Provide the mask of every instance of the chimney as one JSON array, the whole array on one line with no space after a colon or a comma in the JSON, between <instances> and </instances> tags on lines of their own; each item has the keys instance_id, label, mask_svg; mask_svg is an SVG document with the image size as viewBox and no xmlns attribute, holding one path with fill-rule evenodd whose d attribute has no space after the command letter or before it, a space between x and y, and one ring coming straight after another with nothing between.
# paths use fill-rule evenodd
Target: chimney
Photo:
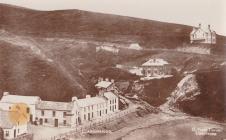
<instances>
[{"instance_id":1,"label":"chimney","mask_svg":"<svg viewBox=\"0 0 226 140\"><path fill-rule=\"evenodd\" d=\"M98 78L98 82L100 82L104 80L102 79L104 78L100 77Z\"/></svg>"},{"instance_id":2,"label":"chimney","mask_svg":"<svg viewBox=\"0 0 226 140\"><path fill-rule=\"evenodd\" d=\"M72 98L72 102L76 101L77 100L79 99L75 96L73 97Z\"/></svg>"},{"instance_id":3,"label":"chimney","mask_svg":"<svg viewBox=\"0 0 226 140\"><path fill-rule=\"evenodd\" d=\"M111 79L111 83L114 83L114 79Z\"/></svg>"},{"instance_id":4,"label":"chimney","mask_svg":"<svg viewBox=\"0 0 226 140\"><path fill-rule=\"evenodd\" d=\"M199 28L201 28L201 23L199 23Z\"/></svg>"},{"instance_id":5,"label":"chimney","mask_svg":"<svg viewBox=\"0 0 226 140\"><path fill-rule=\"evenodd\" d=\"M5 96L9 95L9 92L3 92L3 96Z\"/></svg>"},{"instance_id":6,"label":"chimney","mask_svg":"<svg viewBox=\"0 0 226 140\"><path fill-rule=\"evenodd\" d=\"M107 79L106 77L105 81L109 81L108 77Z\"/></svg>"},{"instance_id":7,"label":"chimney","mask_svg":"<svg viewBox=\"0 0 226 140\"><path fill-rule=\"evenodd\" d=\"M91 98L91 96L90 95L86 95L86 98Z\"/></svg>"},{"instance_id":8,"label":"chimney","mask_svg":"<svg viewBox=\"0 0 226 140\"><path fill-rule=\"evenodd\" d=\"M211 27L209 24L208 27L209 31Z\"/></svg>"}]
</instances>

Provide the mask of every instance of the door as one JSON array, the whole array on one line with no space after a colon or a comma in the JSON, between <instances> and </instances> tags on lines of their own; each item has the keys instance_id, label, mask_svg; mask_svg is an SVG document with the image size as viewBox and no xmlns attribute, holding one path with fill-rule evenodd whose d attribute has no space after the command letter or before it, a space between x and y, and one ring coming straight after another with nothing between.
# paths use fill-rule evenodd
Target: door
<instances>
[{"instance_id":1,"label":"door","mask_svg":"<svg viewBox=\"0 0 226 140\"><path fill-rule=\"evenodd\" d=\"M16 138L16 129L14 129L14 138Z\"/></svg>"},{"instance_id":2,"label":"door","mask_svg":"<svg viewBox=\"0 0 226 140\"><path fill-rule=\"evenodd\" d=\"M55 121L54 126L57 127L58 127L58 119L55 119L54 123Z\"/></svg>"},{"instance_id":3,"label":"door","mask_svg":"<svg viewBox=\"0 0 226 140\"><path fill-rule=\"evenodd\" d=\"M30 114L30 123L33 124L33 116L34 115Z\"/></svg>"},{"instance_id":4,"label":"door","mask_svg":"<svg viewBox=\"0 0 226 140\"><path fill-rule=\"evenodd\" d=\"M90 113L88 113L88 119L90 122Z\"/></svg>"},{"instance_id":5,"label":"door","mask_svg":"<svg viewBox=\"0 0 226 140\"><path fill-rule=\"evenodd\" d=\"M41 117L39 122L41 126L42 124L43 126L43 119Z\"/></svg>"}]
</instances>

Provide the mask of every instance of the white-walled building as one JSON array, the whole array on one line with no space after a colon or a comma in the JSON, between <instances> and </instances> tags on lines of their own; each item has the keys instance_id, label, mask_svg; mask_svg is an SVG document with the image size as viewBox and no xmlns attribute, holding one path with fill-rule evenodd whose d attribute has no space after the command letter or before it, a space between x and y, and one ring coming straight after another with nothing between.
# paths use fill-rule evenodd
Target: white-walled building
<instances>
[{"instance_id":1,"label":"white-walled building","mask_svg":"<svg viewBox=\"0 0 226 140\"><path fill-rule=\"evenodd\" d=\"M9 111L12 106L13 105L21 103L26 104L25 111L28 111L30 118L30 121L35 122L35 124L39 125L57 127L73 127L84 124L87 122L94 120L101 119L105 117L110 114L118 112L119 108L119 100L117 95L115 92L115 85L113 80L109 81L107 78L106 81L100 80L96 85L99 91L98 95L94 97L87 95L86 98L80 99L76 97L72 97L72 101L68 102L43 101L38 97L34 96L30 96L10 95L9 93L5 93L0 101L0 108Z\"/></svg>"},{"instance_id":2,"label":"white-walled building","mask_svg":"<svg viewBox=\"0 0 226 140\"><path fill-rule=\"evenodd\" d=\"M50 126L59 127L70 127L75 126L78 120L76 120L76 117L78 113L76 109L77 109L76 105L74 105L74 102L63 102L45 101L39 101L36 106L36 122L40 125Z\"/></svg>"},{"instance_id":3,"label":"white-walled building","mask_svg":"<svg viewBox=\"0 0 226 140\"><path fill-rule=\"evenodd\" d=\"M78 98L77 103L79 110L79 124L83 124L89 121L94 120L98 118L104 117L107 113L107 100L99 96L94 97L90 97L88 94L87 97L83 99L79 99Z\"/></svg>"},{"instance_id":4,"label":"white-walled building","mask_svg":"<svg viewBox=\"0 0 226 140\"><path fill-rule=\"evenodd\" d=\"M143 50L143 48L137 43L132 43L131 45L130 43L129 49L138 50Z\"/></svg>"},{"instance_id":5,"label":"white-walled building","mask_svg":"<svg viewBox=\"0 0 226 140\"><path fill-rule=\"evenodd\" d=\"M105 51L110 52L114 54L118 54L119 52L119 48L115 47L117 46L111 45L102 45L104 46L100 46L96 47L96 52L98 52L102 50Z\"/></svg>"},{"instance_id":6,"label":"white-walled building","mask_svg":"<svg viewBox=\"0 0 226 140\"><path fill-rule=\"evenodd\" d=\"M191 33L190 34L190 42L193 43L199 43L212 44L216 44L216 32L211 29L210 25L209 24L207 29L206 27L206 29L201 26L201 24L199 24L199 27L193 27L193 29Z\"/></svg>"},{"instance_id":7,"label":"white-walled building","mask_svg":"<svg viewBox=\"0 0 226 140\"><path fill-rule=\"evenodd\" d=\"M144 63L142 65L144 76L149 77L154 77L167 75L171 75L172 71L172 69L168 62L160 58L153 58L155 59L150 59Z\"/></svg>"},{"instance_id":8,"label":"white-walled building","mask_svg":"<svg viewBox=\"0 0 226 140\"><path fill-rule=\"evenodd\" d=\"M36 112L34 111L36 111L35 106L37 103L38 102L41 100L40 97L36 96L26 96L16 95L12 95L7 92L4 92L2 97L0 101L0 107L1 109L6 111L10 111L11 107L16 104L21 103L22 103L26 104L29 108L27 110L30 115L30 122L33 122L34 121L36 116L35 117Z\"/></svg>"},{"instance_id":9,"label":"white-walled building","mask_svg":"<svg viewBox=\"0 0 226 140\"><path fill-rule=\"evenodd\" d=\"M5 140L17 138L17 137L22 135L28 133L27 124L28 123L20 124L15 124L11 121L8 119L10 118L9 115L10 112L8 111L0 110L0 127L3 131L3 136Z\"/></svg>"}]
</instances>

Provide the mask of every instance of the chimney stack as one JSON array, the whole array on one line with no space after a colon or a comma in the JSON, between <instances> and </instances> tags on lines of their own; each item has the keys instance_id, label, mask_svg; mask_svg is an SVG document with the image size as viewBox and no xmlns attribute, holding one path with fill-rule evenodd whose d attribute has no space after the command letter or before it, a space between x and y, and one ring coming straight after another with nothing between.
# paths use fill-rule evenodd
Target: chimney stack
<instances>
[{"instance_id":1,"label":"chimney stack","mask_svg":"<svg viewBox=\"0 0 226 140\"><path fill-rule=\"evenodd\" d=\"M3 92L3 96L5 96L9 95L9 92Z\"/></svg>"},{"instance_id":2,"label":"chimney stack","mask_svg":"<svg viewBox=\"0 0 226 140\"><path fill-rule=\"evenodd\" d=\"M79 99L75 96L73 97L72 98L72 102L76 101L77 100Z\"/></svg>"},{"instance_id":3,"label":"chimney stack","mask_svg":"<svg viewBox=\"0 0 226 140\"><path fill-rule=\"evenodd\" d=\"M211 27L209 24L208 27L209 31Z\"/></svg>"},{"instance_id":4,"label":"chimney stack","mask_svg":"<svg viewBox=\"0 0 226 140\"><path fill-rule=\"evenodd\" d=\"M91 98L91 96L90 95L86 95L86 98Z\"/></svg>"},{"instance_id":5,"label":"chimney stack","mask_svg":"<svg viewBox=\"0 0 226 140\"><path fill-rule=\"evenodd\" d=\"M199 28L201 28L201 23L199 23Z\"/></svg>"},{"instance_id":6,"label":"chimney stack","mask_svg":"<svg viewBox=\"0 0 226 140\"><path fill-rule=\"evenodd\" d=\"M111 83L114 83L114 79L111 79Z\"/></svg>"}]
</instances>

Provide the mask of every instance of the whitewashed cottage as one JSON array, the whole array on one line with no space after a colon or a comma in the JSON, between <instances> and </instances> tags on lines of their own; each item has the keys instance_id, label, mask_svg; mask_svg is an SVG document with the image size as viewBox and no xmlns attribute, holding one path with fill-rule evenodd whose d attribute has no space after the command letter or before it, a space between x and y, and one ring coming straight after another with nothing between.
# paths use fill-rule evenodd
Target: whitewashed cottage
<instances>
[{"instance_id":1,"label":"whitewashed cottage","mask_svg":"<svg viewBox=\"0 0 226 140\"><path fill-rule=\"evenodd\" d=\"M3 138L6 140L10 140L18 137L27 133L28 133L27 124L27 123L20 124L18 123L16 124L9 120L10 116L9 118L9 114L10 112L8 111L0 110L0 128L2 129L3 133Z\"/></svg>"},{"instance_id":2,"label":"whitewashed cottage","mask_svg":"<svg viewBox=\"0 0 226 140\"><path fill-rule=\"evenodd\" d=\"M36 112L35 114L36 110L35 107L37 103L41 100L40 97L36 96L26 96L16 95L12 95L7 92L4 92L2 97L0 101L0 108L2 108L2 110L9 111L10 111L11 107L16 104L21 103L23 103L27 105L28 106L27 110L27 113L31 114L30 115L30 122L33 123L35 119L36 115L35 117Z\"/></svg>"},{"instance_id":3,"label":"whitewashed cottage","mask_svg":"<svg viewBox=\"0 0 226 140\"><path fill-rule=\"evenodd\" d=\"M69 127L76 126L76 124L78 121L76 117L78 113L76 109L77 109L76 105L73 101L71 102L63 102L45 101L39 101L36 106L36 120L37 124L46 126L61 127Z\"/></svg>"},{"instance_id":4,"label":"whitewashed cottage","mask_svg":"<svg viewBox=\"0 0 226 140\"><path fill-rule=\"evenodd\" d=\"M200 23L198 27L193 27L193 29L191 33L190 34L190 42L193 43L197 43L212 44L216 44L216 32L213 30L212 30L210 25L208 25L208 28L203 28L201 24Z\"/></svg>"}]
</instances>

